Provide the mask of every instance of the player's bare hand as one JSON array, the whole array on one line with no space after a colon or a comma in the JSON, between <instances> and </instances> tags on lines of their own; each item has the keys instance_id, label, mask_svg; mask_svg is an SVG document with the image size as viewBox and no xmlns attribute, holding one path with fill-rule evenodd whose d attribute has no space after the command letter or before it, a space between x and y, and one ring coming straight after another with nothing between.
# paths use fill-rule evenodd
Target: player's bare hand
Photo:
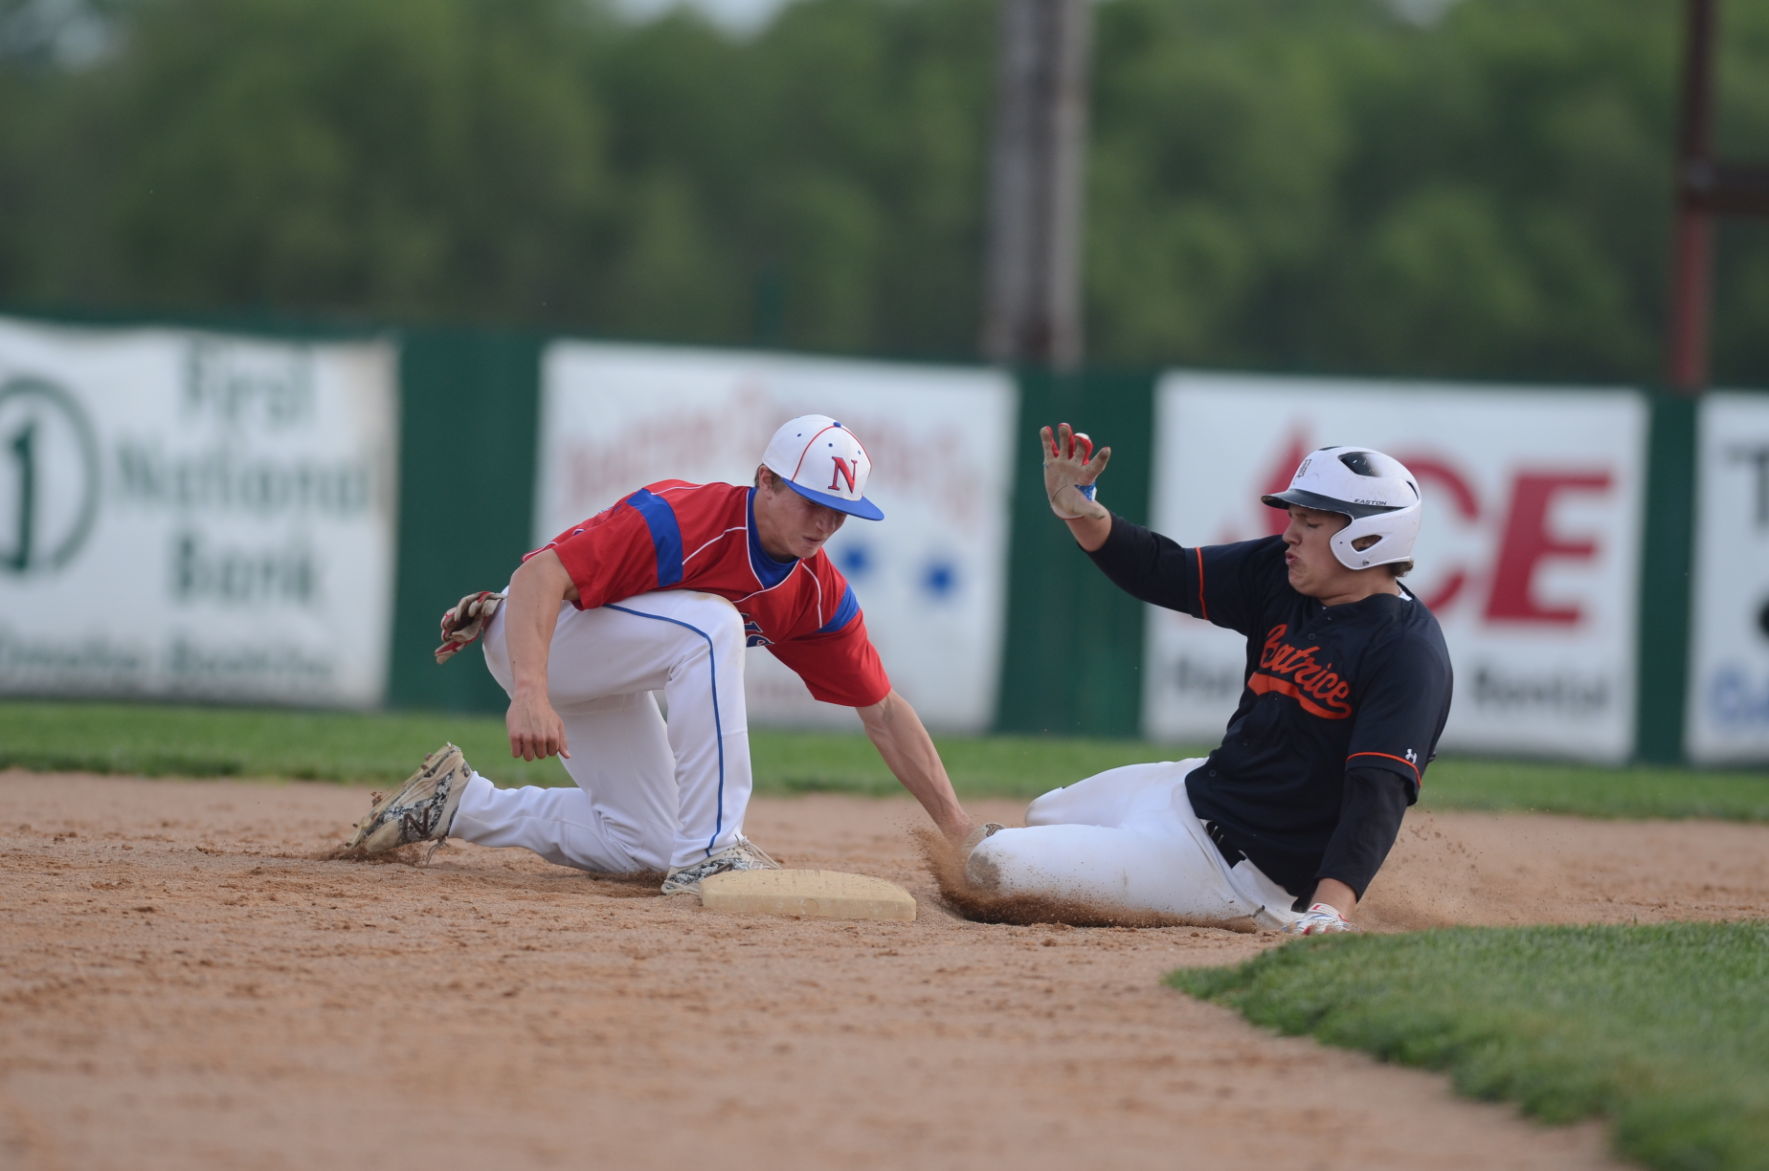
<instances>
[{"instance_id":1,"label":"player's bare hand","mask_svg":"<svg viewBox=\"0 0 1769 1171\"><path fill-rule=\"evenodd\" d=\"M1047 496L1054 514L1065 520L1106 517L1109 513L1094 499L1096 481L1109 462L1111 451L1109 446L1095 450L1089 435L1076 431L1065 421L1054 430L1049 425L1040 430L1043 470Z\"/></svg>"},{"instance_id":2,"label":"player's bare hand","mask_svg":"<svg viewBox=\"0 0 1769 1171\"><path fill-rule=\"evenodd\" d=\"M505 717L513 757L531 761L557 755L569 759L570 755L562 722L550 704L543 698L519 698L512 701Z\"/></svg>"},{"instance_id":3,"label":"player's bare hand","mask_svg":"<svg viewBox=\"0 0 1769 1171\"><path fill-rule=\"evenodd\" d=\"M1317 902L1310 906L1306 914L1283 929L1284 934L1301 935L1312 935L1334 933L1353 932L1358 929L1342 916L1336 908L1327 903Z\"/></svg>"}]
</instances>

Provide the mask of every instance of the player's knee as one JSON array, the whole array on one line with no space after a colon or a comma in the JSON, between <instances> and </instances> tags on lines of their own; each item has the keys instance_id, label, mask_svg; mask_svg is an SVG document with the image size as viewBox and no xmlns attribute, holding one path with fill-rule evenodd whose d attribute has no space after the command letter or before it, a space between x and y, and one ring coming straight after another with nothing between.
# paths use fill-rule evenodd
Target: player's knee
<instances>
[{"instance_id":1,"label":"player's knee","mask_svg":"<svg viewBox=\"0 0 1769 1171\"><path fill-rule=\"evenodd\" d=\"M734 605L725 599L708 595L699 604L694 606L688 616L687 626L695 633L691 641L699 643L704 650L716 655L723 655L743 650L746 642L745 621Z\"/></svg>"},{"instance_id":2,"label":"player's knee","mask_svg":"<svg viewBox=\"0 0 1769 1171\"><path fill-rule=\"evenodd\" d=\"M1028 806L1024 819L1027 826L1039 826L1065 823L1067 819L1061 814L1062 797L1067 791L1067 786L1047 792L1034 799Z\"/></svg>"},{"instance_id":3,"label":"player's knee","mask_svg":"<svg viewBox=\"0 0 1769 1171\"><path fill-rule=\"evenodd\" d=\"M672 677L690 671L704 671L706 663L711 660L719 670L741 670L745 640L744 621L733 605L722 599L710 599L718 604L700 605L680 614L674 627Z\"/></svg>"},{"instance_id":4,"label":"player's knee","mask_svg":"<svg viewBox=\"0 0 1769 1171\"><path fill-rule=\"evenodd\" d=\"M716 648L741 650L746 646L747 632L744 618L734 605L722 599L718 599L718 605L709 608L707 635Z\"/></svg>"},{"instance_id":5,"label":"player's knee","mask_svg":"<svg viewBox=\"0 0 1769 1171\"><path fill-rule=\"evenodd\" d=\"M981 890L1003 893L1014 893L1025 889L1029 846L1036 854L1036 847L1030 839L1038 837L1026 830L1009 828L1000 830L979 842L965 860L965 876L968 883Z\"/></svg>"},{"instance_id":6,"label":"player's knee","mask_svg":"<svg viewBox=\"0 0 1769 1171\"><path fill-rule=\"evenodd\" d=\"M628 873L667 872L674 843L673 827L660 823L655 825L629 826L610 824L605 827L610 846L622 856L626 863L621 869Z\"/></svg>"},{"instance_id":7,"label":"player's knee","mask_svg":"<svg viewBox=\"0 0 1769 1171\"><path fill-rule=\"evenodd\" d=\"M995 890L999 888L1001 876L999 850L990 848L993 837L985 839L975 847L965 861L964 874L968 884L983 890Z\"/></svg>"}]
</instances>

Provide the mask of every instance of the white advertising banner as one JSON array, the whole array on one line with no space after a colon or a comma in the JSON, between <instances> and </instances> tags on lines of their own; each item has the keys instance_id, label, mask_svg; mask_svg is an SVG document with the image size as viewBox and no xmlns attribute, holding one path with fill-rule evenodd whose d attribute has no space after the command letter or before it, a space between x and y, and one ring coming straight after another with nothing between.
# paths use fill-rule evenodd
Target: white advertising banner
<instances>
[{"instance_id":1,"label":"white advertising banner","mask_svg":"<svg viewBox=\"0 0 1769 1171\"><path fill-rule=\"evenodd\" d=\"M1701 763L1769 762L1769 396L1711 393L1700 403L1697 458L1697 505L1690 627L1691 655L1686 727L1686 755Z\"/></svg>"},{"instance_id":2,"label":"white advertising banner","mask_svg":"<svg viewBox=\"0 0 1769 1171\"><path fill-rule=\"evenodd\" d=\"M828 546L829 555L852 584L891 681L932 728L984 732L994 719L1002 636L1015 388L1000 371L810 358L766 353L571 343L550 346L544 358L537 499L537 545L647 483L663 479L750 484L766 443L778 425L801 413L831 414L854 430L874 462L867 494L885 513L883 522L849 520ZM851 712L812 700L799 678L764 651L747 658L750 719L758 725L857 728Z\"/></svg>"},{"instance_id":3,"label":"white advertising banner","mask_svg":"<svg viewBox=\"0 0 1769 1171\"><path fill-rule=\"evenodd\" d=\"M0 320L0 625L0 694L137 697L330 706L373 706L384 696L394 565L397 394L394 349L386 343L296 344L184 331L69 328Z\"/></svg>"},{"instance_id":4,"label":"white advertising banner","mask_svg":"<svg viewBox=\"0 0 1769 1171\"><path fill-rule=\"evenodd\" d=\"M1634 392L1289 378L1174 372L1158 388L1152 527L1184 545L1224 543L1281 532L1284 514L1260 504L1260 495L1282 489L1305 453L1328 444L1366 444L1401 459L1419 479L1426 510L1409 585L1441 621L1456 673L1455 697L1443 746L1483 752L1524 752L1598 761L1621 761L1633 752L1637 666L1635 621L1648 418L1644 401ZM1208 743L1219 737L1237 701L1245 666L1242 638L1172 611L1152 609L1144 692L1144 729L1149 736Z\"/></svg>"}]
</instances>

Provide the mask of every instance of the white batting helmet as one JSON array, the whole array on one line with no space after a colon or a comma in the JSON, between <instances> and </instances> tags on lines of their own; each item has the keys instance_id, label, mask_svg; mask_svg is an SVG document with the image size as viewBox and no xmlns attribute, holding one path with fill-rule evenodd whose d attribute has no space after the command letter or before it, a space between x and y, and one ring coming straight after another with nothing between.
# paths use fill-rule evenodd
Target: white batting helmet
<instances>
[{"instance_id":1,"label":"white batting helmet","mask_svg":"<svg viewBox=\"0 0 1769 1171\"><path fill-rule=\"evenodd\" d=\"M1303 459L1286 491L1261 497L1264 504L1281 510L1294 505L1348 516L1350 523L1332 537L1330 544L1335 556L1346 568L1361 569L1410 560L1421 521L1421 497L1415 477L1396 459L1373 449L1347 446L1329 446L1317 450ZM1370 535L1379 538L1360 551L1354 543Z\"/></svg>"}]
</instances>

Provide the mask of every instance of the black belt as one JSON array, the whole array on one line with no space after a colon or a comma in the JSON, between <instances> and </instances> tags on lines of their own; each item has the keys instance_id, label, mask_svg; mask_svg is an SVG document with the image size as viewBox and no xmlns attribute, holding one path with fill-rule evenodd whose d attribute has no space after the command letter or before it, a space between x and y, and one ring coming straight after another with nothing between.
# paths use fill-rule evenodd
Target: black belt
<instances>
[{"instance_id":1,"label":"black belt","mask_svg":"<svg viewBox=\"0 0 1769 1171\"><path fill-rule=\"evenodd\" d=\"M1228 839L1221 825L1212 821L1203 822L1207 834L1231 868L1247 858L1245 853Z\"/></svg>"}]
</instances>

